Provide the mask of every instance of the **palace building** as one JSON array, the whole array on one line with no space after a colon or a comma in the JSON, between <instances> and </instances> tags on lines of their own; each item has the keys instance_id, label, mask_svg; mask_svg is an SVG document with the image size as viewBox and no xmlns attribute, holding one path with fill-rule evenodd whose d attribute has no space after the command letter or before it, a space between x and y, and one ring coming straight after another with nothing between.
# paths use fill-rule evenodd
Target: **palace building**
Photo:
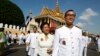
<instances>
[{"instance_id":1,"label":"palace building","mask_svg":"<svg viewBox=\"0 0 100 56\"><path fill-rule=\"evenodd\" d=\"M65 24L64 18L64 14L60 11L58 0L56 2L55 10L54 8L53 10L46 7L43 7L41 11L39 16L32 17L32 14L30 10L30 17L31 17L27 22L27 30L31 30L33 26L41 27L40 26L41 24L45 22L49 23L50 25L50 29L51 31L56 29L57 28L58 28L64 24Z\"/></svg>"}]
</instances>

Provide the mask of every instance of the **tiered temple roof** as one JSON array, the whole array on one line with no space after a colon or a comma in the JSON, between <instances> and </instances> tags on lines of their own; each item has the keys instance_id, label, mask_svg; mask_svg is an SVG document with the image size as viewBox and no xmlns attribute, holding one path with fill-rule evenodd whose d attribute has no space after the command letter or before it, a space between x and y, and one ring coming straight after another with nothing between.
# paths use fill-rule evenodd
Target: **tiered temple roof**
<instances>
[{"instance_id":1,"label":"tiered temple roof","mask_svg":"<svg viewBox=\"0 0 100 56\"><path fill-rule=\"evenodd\" d=\"M58 3L58 0L57 0L55 9L53 10L46 7L43 7L41 11L40 16L36 16L38 17L49 16L55 19L56 20L60 21L64 21L64 14L60 11Z\"/></svg>"}]
</instances>

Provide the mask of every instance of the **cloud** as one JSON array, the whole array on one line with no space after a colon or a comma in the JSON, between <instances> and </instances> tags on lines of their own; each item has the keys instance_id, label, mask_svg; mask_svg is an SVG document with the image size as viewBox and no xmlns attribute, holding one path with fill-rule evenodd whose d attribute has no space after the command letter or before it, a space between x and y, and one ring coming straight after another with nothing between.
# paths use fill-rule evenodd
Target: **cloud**
<instances>
[{"instance_id":1,"label":"cloud","mask_svg":"<svg viewBox=\"0 0 100 56\"><path fill-rule=\"evenodd\" d=\"M86 22L90 23L91 21L91 17L96 16L99 14L90 8L88 8L81 14L83 15L79 16L79 20L80 19Z\"/></svg>"},{"instance_id":2,"label":"cloud","mask_svg":"<svg viewBox=\"0 0 100 56\"><path fill-rule=\"evenodd\" d=\"M86 25L86 23L79 22L75 25L78 26L81 28L84 28Z\"/></svg>"},{"instance_id":3,"label":"cloud","mask_svg":"<svg viewBox=\"0 0 100 56\"><path fill-rule=\"evenodd\" d=\"M83 12L81 15L80 17L79 15L79 20L80 18L81 22L78 22L76 25L82 28L85 28L90 25L94 25L94 23L92 21L92 17L98 16L98 13L93 10L94 9L88 8L84 11Z\"/></svg>"}]
</instances>

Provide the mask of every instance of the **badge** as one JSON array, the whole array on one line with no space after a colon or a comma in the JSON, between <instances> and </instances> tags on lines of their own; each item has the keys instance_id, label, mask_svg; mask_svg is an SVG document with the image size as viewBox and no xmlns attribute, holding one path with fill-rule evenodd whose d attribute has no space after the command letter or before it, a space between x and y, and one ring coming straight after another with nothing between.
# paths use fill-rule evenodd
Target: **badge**
<instances>
[{"instance_id":1,"label":"badge","mask_svg":"<svg viewBox=\"0 0 100 56\"><path fill-rule=\"evenodd\" d=\"M66 38L61 38L59 42L63 45L66 45Z\"/></svg>"},{"instance_id":2,"label":"badge","mask_svg":"<svg viewBox=\"0 0 100 56\"><path fill-rule=\"evenodd\" d=\"M62 42L63 45L66 45L66 41L64 39Z\"/></svg>"},{"instance_id":3,"label":"badge","mask_svg":"<svg viewBox=\"0 0 100 56\"><path fill-rule=\"evenodd\" d=\"M41 38L41 41L43 41L43 38Z\"/></svg>"}]
</instances>

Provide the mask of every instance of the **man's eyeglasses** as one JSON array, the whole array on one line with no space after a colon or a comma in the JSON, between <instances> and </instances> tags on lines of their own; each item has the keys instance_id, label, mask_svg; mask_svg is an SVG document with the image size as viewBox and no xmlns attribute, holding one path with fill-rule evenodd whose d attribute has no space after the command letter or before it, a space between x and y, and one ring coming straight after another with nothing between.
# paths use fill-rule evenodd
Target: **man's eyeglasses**
<instances>
[{"instance_id":1,"label":"man's eyeglasses","mask_svg":"<svg viewBox=\"0 0 100 56\"><path fill-rule=\"evenodd\" d=\"M68 14L65 16L74 16L75 17L77 15L73 14Z\"/></svg>"}]
</instances>

